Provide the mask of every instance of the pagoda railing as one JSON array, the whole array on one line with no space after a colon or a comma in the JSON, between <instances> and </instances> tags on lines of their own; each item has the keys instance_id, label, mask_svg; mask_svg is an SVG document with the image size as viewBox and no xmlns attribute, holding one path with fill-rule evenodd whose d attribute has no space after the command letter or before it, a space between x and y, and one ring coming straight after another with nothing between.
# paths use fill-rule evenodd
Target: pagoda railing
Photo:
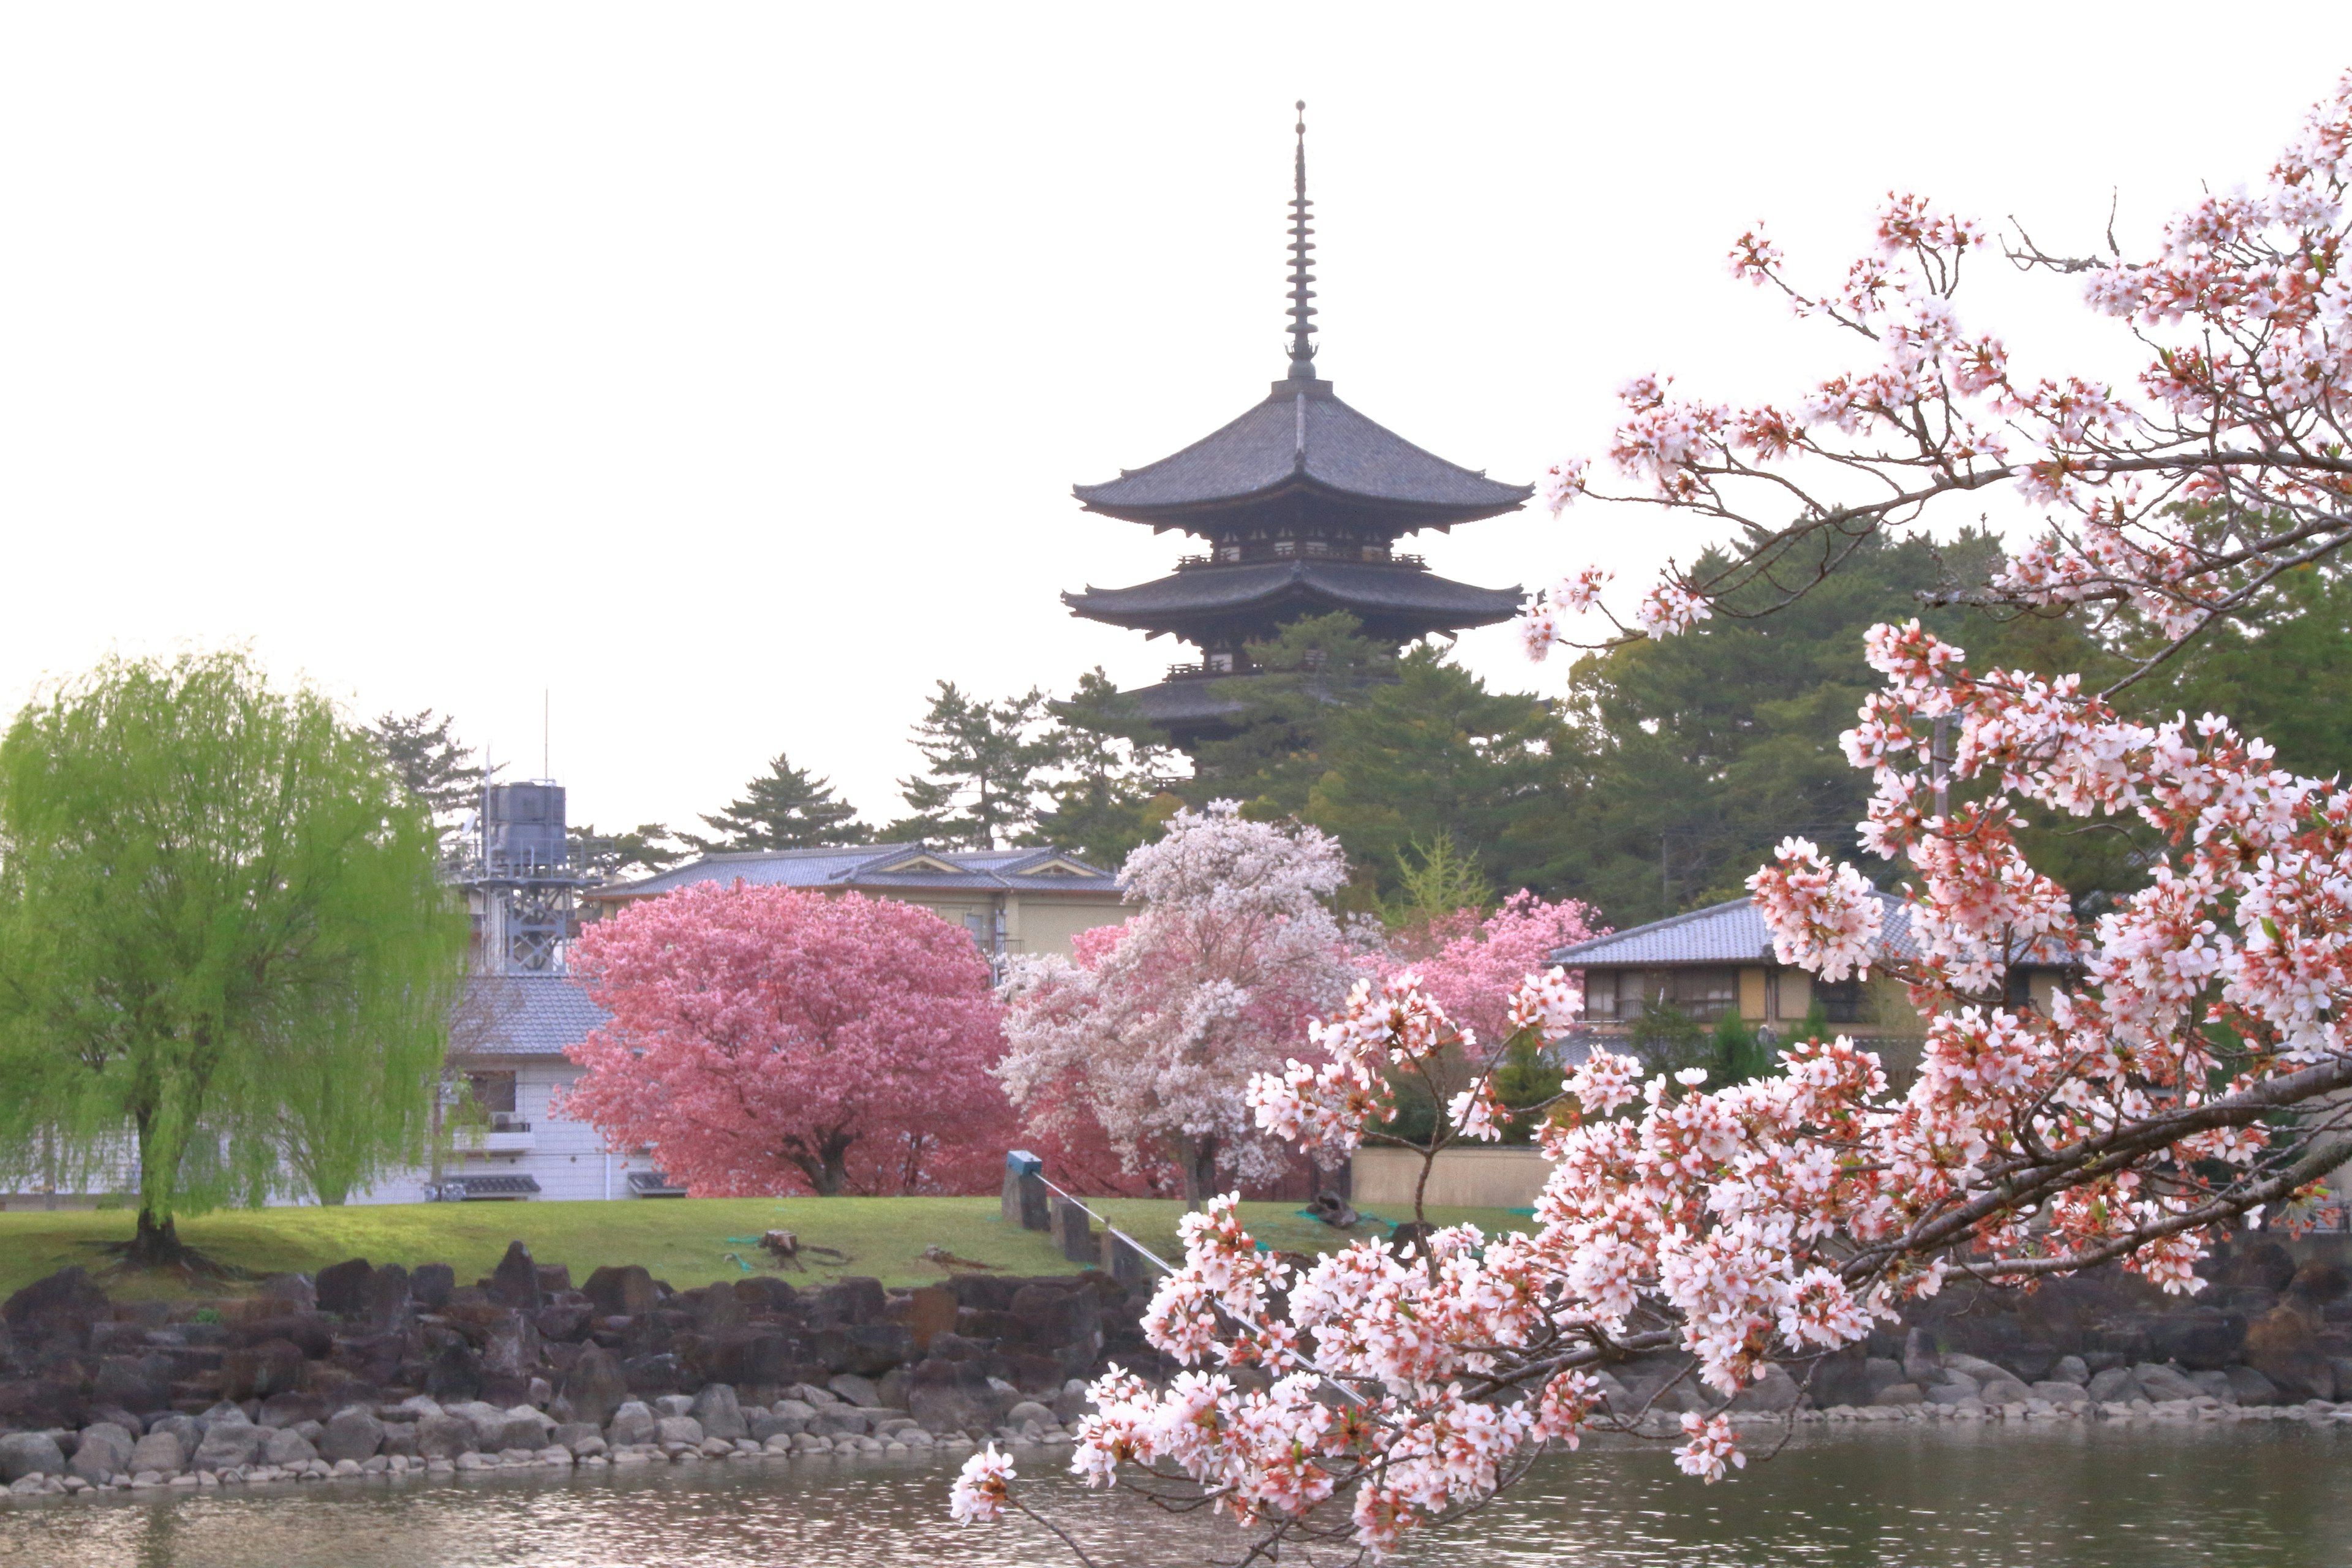
<instances>
[{"instance_id":1,"label":"pagoda railing","mask_svg":"<svg viewBox=\"0 0 2352 1568\"><path fill-rule=\"evenodd\" d=\"M1428 570L1425 558L1417 554L1390 554L1368 559L1360 555L1352 556L1338 552L1279 552L1265 546L1252 546L1241 558L1220 561L1211 555L1195 554L1180 557L1175 565L1179 573L1203 569L1222 564L1258 563L1277 560L1327 560L1339 563L1389 564L1421 571Z\"/></svg>"}]
</instances>

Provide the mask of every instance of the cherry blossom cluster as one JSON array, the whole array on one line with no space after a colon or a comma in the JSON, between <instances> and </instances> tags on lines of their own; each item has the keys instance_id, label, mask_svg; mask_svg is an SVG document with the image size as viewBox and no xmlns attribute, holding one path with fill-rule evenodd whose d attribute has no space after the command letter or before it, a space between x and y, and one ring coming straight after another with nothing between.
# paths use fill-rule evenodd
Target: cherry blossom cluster
<instances>
[{"instance_id":1,"label":"cherry blossom cluster","mask_svg":"<svg viewBox=\"0 0 2352 1568\"><path fill-rule=\"evenodd\" d=\"M2345 271L2352 160L2352 73L2346 74L2255 190L2216 191L2172 219L2153 256L2080 258L2046 253L2021 231L2000 248L2018 266L2081 279L2087 306L2132 332L2146 358L2134 388L2095 375L2019 367L2002 337L1967 325L1956 303L1964 272L1990 248L1984 228L1912 193L1890 193L1874 222L1871 247L1832 288L1801 289L1760 224L1730 247L1730 271L1849 338L1867 357L1780 402L1738 405L1682 395L1663 374L1626 382L1608 462L1632 487L1604 493L1581 458L1556 464L1541 488L1555 513L1584 497L1665 506L1750 531L1740 557L1698 573L1671 566L1625 620L1601 605L1589 572L1536 596L1518 626L1530 652L1684 633L1712 609L1764 614L1798 592L1839 540L1931 522L1990 486L2010 486L2044 519L2042 531L1984 584L1955 590L1961 598L2033 605L2093 605L2131 611L2169 641L2192 636L2215 616L2258 614L2276 576L2352 541L2352 278ZM1579 637L1575 618L1598 608L1606 626L1596 639Z\"/></svg>"}]
</instances>

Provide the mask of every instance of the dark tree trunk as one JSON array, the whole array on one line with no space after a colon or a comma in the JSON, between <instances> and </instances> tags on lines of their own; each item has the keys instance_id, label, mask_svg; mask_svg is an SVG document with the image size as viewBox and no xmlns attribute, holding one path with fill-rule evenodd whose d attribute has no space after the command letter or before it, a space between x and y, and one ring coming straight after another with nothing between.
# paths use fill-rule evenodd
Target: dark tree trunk
<instances>
[{"instance_id":1,"label":"dark tree trunk","mask_svg":"<svg viewBox=\"0 0 2352 1568\"><path fill-rule=\"evenodd\" d=\"M1219 1142L1213 1134L1185 1139L1181 1154L1184 1200L1189 1210L1202 1209L1207 1199L1218 1191L1216 1167Z\"/></svg>"},{"instance_id":2,"label":"dark tree trunk","mask_svg":"<svg viewBox=\"0 0 2352 1568\"><path fill-rule=\"evenodd\" d=\"M178 1238L173 1219L167 1215L159 1222L151 1210L142 1207L137 1217L135 1238L121 1250L121 1261L126 1268L184 1268L199 1261L199 1255Z\"/></svg>"}]
</instances>

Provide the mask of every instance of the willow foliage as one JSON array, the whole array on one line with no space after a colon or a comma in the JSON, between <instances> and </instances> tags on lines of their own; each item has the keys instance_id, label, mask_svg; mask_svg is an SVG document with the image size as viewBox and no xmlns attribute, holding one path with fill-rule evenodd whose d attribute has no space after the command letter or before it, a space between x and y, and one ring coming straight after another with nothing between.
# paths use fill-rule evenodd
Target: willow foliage
<instances>
[{"instance_id":1,"label":"willow foliage","mask_svg":"<svg viewBox=\"0 0 2352 1568\"><path fill-rule=\"evenodd\" d=\"M379 744L312 689L276 691L246 655L224 652L163 661L113 660L21 712L0 741L0 1160L25 1169L46 1158L65 1180L126 1180L134 1153L141 1238L169 1241L173 1216L302 1189L329 1203L423 1149L467 938L467 918L436 877L436 840L426 810L402 789Z\"/></svg>"}]
</instances>

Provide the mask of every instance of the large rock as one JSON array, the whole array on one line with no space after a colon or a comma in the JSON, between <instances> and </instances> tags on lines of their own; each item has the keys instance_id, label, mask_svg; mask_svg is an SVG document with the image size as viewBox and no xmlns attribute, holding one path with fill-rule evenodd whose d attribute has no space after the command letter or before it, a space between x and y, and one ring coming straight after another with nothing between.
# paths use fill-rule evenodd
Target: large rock
<instances>
[{"instance_id":1,"label":"large rock","mask_svg":"<svg viewBox=\"0 0 2352 1568\"><path fill-rule=\"evenodd\" d=\"M1906 1379L1924 1388L1939 1381L1941 1363L1929 1337L1924 1331L1914 1328L1906 1336L1901 1363Z\"/></svg>"},{"instance_id":2,"label":"large rock","mask_svg":"<svg viewBox=\"0 0 2352 1568\"><path fill-rule=\"evenodd\" d=\"M2141 1389L2131 1369L2126 1367L2112 1367L2094 1374L2087 1384L2087 1391L2091 1399L2099 1403L2126 1403L2137 1398L2147 1397Z\"/></svg>"},{"instance_id":3,"label":"large rock","mask_svg":"<svg viewBox=\"0 0 2352 1568\"><path fill-rule=\"evenodd\" d=\"M2336 1396L2333 1369L2318 1341L2318 1316L2301 1301L2288 1301L2263 1315L2247 1327L2243 1362L2267 1377L2288 1401L2296 1403L2314 1398L2330 1400Z\"/></svg>"},{"instance_id":4,"label":"large rock","mask_svg":"<svg viewBox=\"0 0 2352 1568\"><path fill-rule=\"evenodd\" d=\"M380 1331L390 1331L403 1327L413 1314L410 1276L407 1270L399 1264L387 1264L374 1270L368 1286L367 1313L371 1325Z\"/></svg>"},{"instance_id":5,"label":"large rock","mask_svg":"<svg viewBox=\"0 0 2352 1568\"><path fill-rule=\"evenodd\" d=\"M384 1424L364 1406L352 1405L335 1413L325 1424L324 1431L317 1445L320 1456L331 1463L348 1459L360 1462L375 1455L384 1437Z\"/></svg>"},{"instance_id":6,"label":"large rock","mask_svg":"<svg viewBox=\"0 0 2352 1568\"><path fill-rule=\"evenodd\" d=\"M481 1359L486 1376L525 1381L537 1373L541 1365L541 1342L533 1320L518 1310L490 1323Z\"/></svg>"},{"instance_id":7,"label":"large rock","mask_svg":"<svg viewBox=\"0 0 2352 1568\"><path fill-rule=\"evenodd\" d=\"M444 1413L423 1415L415 1424L415 1449L417 1457L425 1458L454 1458L458 1455L475 1450L475 1428L472 1423L463 1417Z\"/></svg>"},{"instance_id":8,"label":"large rock","mask_svg":"<svg viewBox=\"0 0 2352 1568\"><path fill-rule=\"evenodd\" d=\"M632 1265L620 1267L604 1266L593 1272L582 1288L602 1316L625 1316L635 1318L652 1312L659 1305L657 1293L650 1274L642 1266Z\"/></svg>"},{"instance_id":9,"label":"large rock","mask_svg":"<svg viewBox=\"0 0 2352 1568\"><path fill-rule=\"evenodd\" d=\"M592 1343L584 1347L563 1379L560 1396L568 1401L574 1419L604 1426L628 1398L626 1384L621 1363L603 1346Z\"/></svg>"},{"instance_id":10,"label":"large rock","mask_svg":"<svg viewBox=\"0 0 2352 1568\"><path fill-rule=\"evenodd\" d=\"M698 1420L687 1415L666 1415L656 1419L654 1440L661 1444L683 1443L698 1446L707 1436Z\"/></svg>"},{"instance_id":11,"label":"large rock","mask_svg":"<svg viewBox=\"0 0 2352 1568\"><path fill-rule=\"evenodd\" d=\"M872 1380L854 1373L840 1373L828 1378L824 1386L844 1403L859 1407L875 1408L884 1404L876 1383Z\"/></svg>"},{"instance_id":12,"label":"large rock","mask_svg":"<svg viewBox=\"0 0 2352 1568\"><path fill-rule=\"evenodd\" d=\"M428 1263L418 1267L410 1278L410 1293L415 1304L425 1310L438 1311L448 1304L455 1291L455 1271L450 1265L444 1263Z\"/></svg>"},{"instance_id":13,"label":"large rock","mask_svg":"<svg viewBox=\"0 0 2352 1568\"><path fill-rule=\"evenodd\" d=\"M142 1415L170 1407L175 1366L170 1355L152 1352L139 1355L108 1356L101 1361L92 1384L91 1399L96 1405Z\"/></svg>"},{"instance_id":14,"label":"large rock","mask_svg":"<svg viewBox=\"0 0 2352 1568\"><path fill-rule=\"evenodd\" d=\"M715 1383L704 1385L694 1397L688 1414L699 1423L706 1436L733 1440L749 1436L749 1427L741 1412L735 1390L729 1384Z\"/></svg>"},{"instance_id":15,"label":"large rock","mask_svg":"<svg viewBox=\"0 0 2352 1568\"><path fill-rule=\"evenodd\" d=\"M2071 1381L2053 1379L2036 1383L2030 1387L2032 1394L2055 1405L2077 1405L2088 1403L2091 1396L2084 1384Z\"/></svg>"},{"instance_id":16,"label":"large rock","mask_svg":"<svg viewBox=\"0 0 2352 1568\"><path fill-rule=\"evenodd\" d=\"M245 1422L215 1421L205 1432L190 1460L189 1468L198 1470L218 1470L254 1464L273 1434L268 1429Z\"/></svg>"},{"instance_id":17,"label":"large rock","mask_svg":"<svg viewBox=\"0 0 2352 1568\"><path fill-rule=\"evenodd\" d=\"M810 1306L812 1322L820 1326L879 1324L886 1321L887 1295L877 1278L850 1277L837 1281L815 1292Z\"/></svg>"},{"instance_id":18,"label":"large rock","mask_svg":"<svg viewBox=\"0 0 2352 1568\"><path fill-rule=\"evenodd\" d=\"M483 1286L494 1305L533 1312L544 1304L536 1264L527 1246L520 1239L512 1240L502 1259Z\"/></svg>"},{"instance_id":19,"label":"large rock","mask_svg":"<svg viewBox=\"0 0 2352 1568\"><path fill-rule=\"evenodd\" d=\"M1924 1402L1925 1394L1916 1383L1904 1382L1892 1384L1881 1390L1874 1403L1880 1405L1895 1406L1917 1405Z\"/></svg>"},{"instance_id":20,"label":"large rock","mask_svg":"<svg viewBox=\"0 0 2352 1568\"><path fill-rule=\"evenodd\" d=\"M79 1266L58 1271L19 1289L0 1305L0 1321L5 1321L18 1347L32 1347L58 1336L70 1337L77 1345L87 1344L89 1325L111 1317L111 1305L104 1292Z\"/></svg>"},{"instance_id":21,"label":"large rock","mask_svg":"<svg viewBox=\"0 0 2352 1568\"><path fill-rule=\"evenodd\" d=\"M221 1388L225 1395L233 1400L264 1398L278 1393L294 1390L299 1385L304 1357L299 1347L288 1339L272 1339L247 1349L228 1351L221 1363Z\"/></svg>"},{"instance_id":22,"label":"large rock","mask_svg":"<svg viewBox=\"0 0 2352 1568\"><path fill-rule=\"evenodd\" d=\"M135 1444L129 1431L115 1423L99 1423L82 1429L68 1468L70 1473L96 1485L128 1471Z\"/></svg>"},{"instance_id":23,"label":"large rock","mask_svg":"<svg viewBox=\"0 0 2352 1568\"><path fill-rule=\"evenodd\" d=\"M2221 1283L2234 1287L2250 1287L2276 1291L2285 1290L2296 1273L2296 1265L2291 1252L2275 1241L2261 1240L2241 1249L2221 1273Z\"/></svg>"},{"instance_id":24,"label":"large rock","mask_svg":"<svg viewBox=\"0 0 2352 1568\"><path fill-rule=\"evenodd\" d=\"M314 1288L318 1310L350 1319L357 1319L367 1315L373 1300L373 1267L366 1258L353 1258L318 1270Z\"/></svg>"},{"instance_id":25,"label":"large rock","mask_svg":"<svg viewBox=\"0 0 2352 1568\"><path fill-rule=\"evenodd\" d=\"M2195 1398L2204 1392L2183 1373L2163 1364L2143 1362L2133 1368L2133 1374L2144 1395L2155 1404Z\"/></svg>"},{"instance_id":26,"label":"large rock","mask_svg":"<svg viewBox=\"0 0 2352 1568\"><path fill-rule=\"evenodd\" d=\"M2005 1373L1982 1384L1979 1396L1988 1406L2025 1403L2034 1396L2032 1390L2023 1383Z\"/></svg>"},{"instance_id":27,"label":"large rock","mask_svg":"<svg viewBox=\"0 0 2352 1568\"><path fill-rule=\"evenodd\" d=\"M624 1403L615 1410L607 1426L606 1438L614 1447L653 1442L656 1427L656 1419L649 1406L640 1400L630 1400Z\"/></svg>"},{"instance_id":28,"label":"large rock","mask_svg":"<svg viewBox=\"0 0 2352 1568\"><path fill-rule=\"evenodd\" d=\"M549 1446L556 1422L543 1412L528 1405L518 1405L506 1410L498 1445L499 1449L522 1447L536 1450ZM488 1450L491 1446L486 1441L482 1446Z\"/></svg>"},{"instance_id":29,"label":"large rock","mask_svg":"<svg viewBox=\"0 0 2352 1568\"><path fill-rule=\"evenodd\" d=\"M2059 1358L2050 1375L2050 1380L2087 1386L2091 1375L2087 1365L2082 1357L2070 1354Z\"/></svg>"},{"instance_id":30,"label":"large rock","mask_svg":"<svg viewBox=\"0 0 2352 1568\"><path fill-rule=\"evenodd\" d=\"M1793 1378L1780 1365L1767 1366L1761 1378L1744 1388L1731 1400L1730 1408L1735 1411L1784 1412L1795 1407L1801 1396L1801 1390Z\"/></svg>"},{"instance_id":31,"label":"large rock","mask_svg":"<svg viewBox=\"0 0 2352 1568\"><path fill-rule=\"evenodd\" d=\"M67 1460L56 1441L43 1432L19 1432L0 1436L0 1483L12 1484L28 1475L52 1476L64 1474Z\"/></svg>"},{"instance_id":32,"label":"large rock","mask_svg":"<svg viewBox=\"0 0 2352 1568\"><path fill-rule=\"evenodd\" d=\"M819 1330L810 1336L811 1348L828 1373L850 1373L872 1378L914 1358L912 1332L902 1324L872 1323L829 1327Z\"/></svg>"},{"instance_id":33,"label":"large rock","mask_svg":"<svg viewBox=\"0 0 2352 1568\"><path fill-rule=\"evenodd\" d=\"M2272 1405L2280 1402L2277 1389L2268 1377L2254 1368L2241 1364L2222 1370L2237 1404L2247 1405Z\"/></svg>"},{"instance_id":34,"label":"large rock","mask_svg":"<svg viewBox=\"0 0 2352 1568\"><path fill-rule=\"evenodd\" d=\"M991 1387L978 1363L929 1358L916 1364L909 1373L908 1412L925 1429L935 1434L993 1429L999 1411L1009 1409L1012 1400L1003 1398Z\"/></svg>"},{"instance_id":35,"label":"large rock","mask_svg":"<svg viewBox=\"0 0 2352 1568\"><path fill-rule=\"evenodd\" d=\"M261 1451L263 1462L276 1466L295 1466L310 1464L320 1457L315 1446L299 1431L288 1427L270 1431Z\"/></svg>"},{"instance_id":36,"label":"large rock","mask_svg":"<svg viewBox=\"0 0 2352 1568\"><path fill-rule=\"evenodd\" d=\"M185 1468L191 1449L177 1432L160 1427L148 1433L135 1443L126 1467L132 1475L151 1471L167 1478L179 1473Z\"/></svg>"}]
</instances>

